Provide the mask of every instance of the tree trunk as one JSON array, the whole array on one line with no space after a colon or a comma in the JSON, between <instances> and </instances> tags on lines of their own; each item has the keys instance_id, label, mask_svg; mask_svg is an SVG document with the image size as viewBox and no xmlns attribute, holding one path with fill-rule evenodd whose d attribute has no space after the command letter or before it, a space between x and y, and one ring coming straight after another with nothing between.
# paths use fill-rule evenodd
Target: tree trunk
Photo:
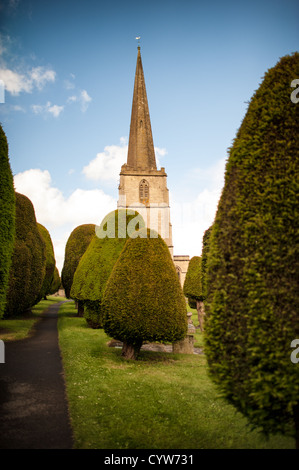
<instances>
[{"instance_id":1,"label":"tree trunk","mask_svg":"<svg viewBox=\"0 0 299 470\"><path fill-rule=\"evenodd\" d=\"M138 356L140 349L142 345L142 342L139 343L134 345L126 342L124 340L122 350L122 356L127 359L131 359L136 360Z\"/></svg>"},{"instance_id":2,"label":"tree trunk","mask_svg":"<svg viewBox=\"0 0 299 470\"><path fill-rule=\"evenodd\" d=\"M295 425L295 435L296 445L296 449L299 449L299 403L297 403L293 408L294 419Z\"/></svg>"},{"instance_id":3,"label":"tree trunk","mask_svg":"<svg viewBox=\"0 0 299 470\"><path fill-rule=\"evenodd\" d=\"M198 316L198 318L200 329L203 333L204 329L204 317L205 313L204 309L204 305L203 301L196 300L196 305Z\"/></svg>"},{"instance_id":4,"label":"tree trunk","mask_svg":"<svg viewBox=\"0 0 299 470\"><path fill-rule=\"evenodd\" d=\"M83 301L78 301L77 306L77 316L82 317L83 317L84 313L84 305Z\"/></svg>"}]
</instances>

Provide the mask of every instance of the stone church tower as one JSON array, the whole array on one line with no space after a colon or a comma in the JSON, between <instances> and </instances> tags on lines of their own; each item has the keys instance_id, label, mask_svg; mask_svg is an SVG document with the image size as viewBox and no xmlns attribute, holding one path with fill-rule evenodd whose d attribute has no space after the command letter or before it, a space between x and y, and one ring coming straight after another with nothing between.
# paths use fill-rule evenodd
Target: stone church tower
<instances>
[{"instance_id":1,"label":"stone church tower","mask_svg":"<svg viewBox=\"0 0 299 470\"><path fill-rule=\"evenodd\" d=\"M173 255L172 234L172 227L170 221L169 192L167 186L167 176L164 168L157 169L146 90L140 50L140 46L138 46L138 50L131 118L129 141L128 148L127 163L122 165L120 175L118 208L130 208L138 211L143 217L148 227L157 231L165 241L169 248L171 255Z\"/></svg>"},{"instance_id":2,"label":"stone church tower","mask_svg":"<svg viewBox=\"0 0 299 470\"><path fill-rule=\"evenodd\" d=\"M130 128L127 160L126 164L122 165L120 175L118 208L129 208L139 212L147 224L147 227L151 228L159 233L166 243L174 260L175 266L182 285L184 281L189 262L189 256L173 256L172 227L170 220L169 191L167 187L167 175L163 167L159 170L157 169L146 90L140 50L140 46L138 46L137 62L135 76Z\"/></svg>"}]
</instances>

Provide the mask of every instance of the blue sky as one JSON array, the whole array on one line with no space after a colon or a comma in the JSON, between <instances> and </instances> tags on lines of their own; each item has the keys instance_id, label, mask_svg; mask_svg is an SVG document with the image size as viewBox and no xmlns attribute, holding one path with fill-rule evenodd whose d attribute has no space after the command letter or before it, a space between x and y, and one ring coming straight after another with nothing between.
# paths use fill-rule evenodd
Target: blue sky
<instances>
[{"instance_id":1,"label":"blue sky","mask_svg":"<svg viewBox=\"0 0 299 470\"><path fill-rule=\"evenodd\" d=\"M83 223L99 223L107 212L116 208L118 179L121 164L126 161L126 148L129 129L137 51L136 36L141 36L141 48L157 162L167 169L175 254L200 255L203 233L213 221L223 182L224 168L227 151L246 112L247 103L259 85L266 70L274 66L280 57L298 50L299 30L298 26L299 4L297 0L230 1L172 0L130 1L58 0L0 0L0 76L5 86L5 102L0 104L0 119L9 141L10 158L16 189L30 197L34 205L38 221L47 227L52 237L58 268L62 267L65 242L72 229Z\"/></svg>"}]
</instances>

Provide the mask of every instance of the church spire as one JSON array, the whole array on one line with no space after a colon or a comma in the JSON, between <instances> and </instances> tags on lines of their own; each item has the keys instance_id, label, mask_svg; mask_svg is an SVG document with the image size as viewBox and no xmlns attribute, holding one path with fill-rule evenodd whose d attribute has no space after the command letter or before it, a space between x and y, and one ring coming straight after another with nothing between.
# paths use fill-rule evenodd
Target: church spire
<instances>
[{"instance_id":1,"label":"church spire","mask_svg":"<svg viewBox=\"0 0 299 470\"><path fill-rule=\"evenodd\" d=\"M130 130L127 161L127 166L135 170L157 170L156 163L149 111L142 63L140 50L140 46L138 46L137 63L136 68L134 88L132 107Z\"/></svg>"}]
</instances>

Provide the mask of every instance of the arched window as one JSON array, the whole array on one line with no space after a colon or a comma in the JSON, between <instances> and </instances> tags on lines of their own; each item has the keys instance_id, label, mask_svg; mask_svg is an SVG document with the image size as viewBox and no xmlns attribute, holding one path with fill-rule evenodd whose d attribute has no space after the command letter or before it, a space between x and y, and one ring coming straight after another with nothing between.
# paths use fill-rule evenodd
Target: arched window
<instances>
[{"instance_id":1,"label":"arched window","mask_svg":"<svg viewBox=\"0 0 299 470\"><path fill-rule=\"evenodd\" d=\"M148 182L144 179L140 181L139 188L139 199L142 204L147 204L149 201L149 186Z\"/></svg>"},{"instance_id":2,"label":"arched window","mask_svg":"<svg viewBox=\"0 0 299 470\"><path fill-rule=\"evenodd\" d=\"M181 283L181 268L178 266L176 266L176 270L178 277L178 278Z\"/></svg>"}]
</instances>

